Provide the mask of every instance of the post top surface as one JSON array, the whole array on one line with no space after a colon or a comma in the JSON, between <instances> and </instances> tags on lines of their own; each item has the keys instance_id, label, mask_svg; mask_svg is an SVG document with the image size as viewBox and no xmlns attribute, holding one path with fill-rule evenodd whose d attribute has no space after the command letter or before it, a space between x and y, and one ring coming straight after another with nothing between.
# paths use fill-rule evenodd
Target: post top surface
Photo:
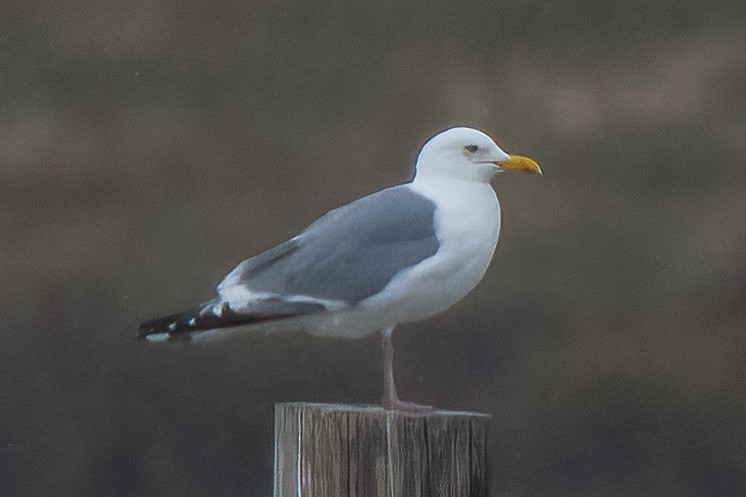
<instances>
[{"instance_id":1,"label":"post top surface","mask_svg":"<svg viewBox=\"0 0 746 497\"><path fill-rule=\"evenodd\" d=\"M414 412L394 411L386 410L381 406L366 404L335 404L307 402L284 402L275 404L275 408L285 407L306 408L320 411L331 412L346 412L358 414L365 414L396 417L394 416L421 417L470 417L491 418L490 414L468 411L446 410L435 408L431 411L423 412Z\"/></svg>"}]
</instances>

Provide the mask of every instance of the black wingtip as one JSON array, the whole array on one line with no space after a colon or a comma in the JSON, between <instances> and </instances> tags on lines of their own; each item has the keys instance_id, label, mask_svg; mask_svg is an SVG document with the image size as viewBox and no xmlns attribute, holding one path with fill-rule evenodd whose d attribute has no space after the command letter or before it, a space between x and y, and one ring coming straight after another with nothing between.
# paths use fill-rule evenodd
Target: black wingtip
<instances>
[{"instance_id":1,"label":"black wingtip","mask_svg":"<svg viewBox=\"0 0 746 497\"><path fill-rule=\"evenodd\" d=\"M287 302L267 300L261 312L257 311L250 313L238 313L233 311L227 303L220 302L216 299L205 303L198 307L189 311L166 316L142 323L139 328L139 332L135 338L152 342L159 342L183 339L190 340L194 333L223 328L255 324L263 322L289 318L321 311L326 309L323 305L315 303L305 304L301 303L295 304L289 310Z\"/></svg>"},{"instance_id":2,"label":"black wingtip","mask_svg":"<svg viewBox=\"0 0 746 497\"><path fill-rule=\"evenodd\" d=\"M153 320L147 321L141 324L138 329L138 333L134 338L139 341L145 340L158 341L163 341L161 340L153 340L151 337L158 335L164 335L164 338L168 338L174 330L175 332L176 324L190 313L179 313L161 317Z\"/></svg>"},{"instance_id":3,"label":"black wingtip","mask_svg":"<svg viewBox=\"0 0 746 497\"><path fill-rule=\"evenodd\" d=\"M133 337L135 341L142 341L147 340L148 336L153 334L155 332L149 331L143 328L143 325L141 325L138 330L138 334Z\"/></svg>"}]
</instances>

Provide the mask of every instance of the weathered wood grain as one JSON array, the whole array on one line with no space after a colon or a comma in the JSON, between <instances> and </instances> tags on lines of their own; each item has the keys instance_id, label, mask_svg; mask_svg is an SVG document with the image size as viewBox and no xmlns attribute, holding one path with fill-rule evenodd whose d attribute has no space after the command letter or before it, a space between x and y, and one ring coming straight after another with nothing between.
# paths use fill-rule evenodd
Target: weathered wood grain
<instances>
[{"instance_id":1,"label":"weathered wood grain","mask_svg":"<svg viewBox=\"0 0 746 497\"><path fill-rule=\"evenodd\" d=\"M275 454L274 497L484 497L488 495L486 456L486 439L490 417L484 414L468 412L438 411L415 415L386 411L381 407L303 403L284 403L275 405Z\"/></svg>"}]
</instances>

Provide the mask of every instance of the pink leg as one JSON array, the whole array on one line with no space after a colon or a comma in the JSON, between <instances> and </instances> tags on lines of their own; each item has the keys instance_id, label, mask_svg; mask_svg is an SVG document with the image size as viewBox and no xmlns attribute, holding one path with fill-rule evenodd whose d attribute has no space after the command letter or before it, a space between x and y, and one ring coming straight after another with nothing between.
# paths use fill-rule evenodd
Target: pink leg
<instances>
[{"instance_id":1,"label":"pink leg","mask_svg":"<svg viewBox=\"0 0 746 497\"><path fill-rule=\"evenodd\" d=\"M394 369L393 362L394 354L392 338L393 327L383 330L382 331L383 378L383 395L382 404L384 409L416 413L421 412L428 412L434 409L430 406L425 406L399 400L396 391L396 387L394 377Z\"/></svg>"}]
</instances>

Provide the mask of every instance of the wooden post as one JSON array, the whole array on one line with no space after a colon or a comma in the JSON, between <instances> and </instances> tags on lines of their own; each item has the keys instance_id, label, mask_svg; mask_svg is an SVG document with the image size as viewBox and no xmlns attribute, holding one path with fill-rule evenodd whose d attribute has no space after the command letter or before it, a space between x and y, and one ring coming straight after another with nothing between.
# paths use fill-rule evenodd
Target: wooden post
<instances>
[{"instance_id":1,"label":"wooden post","mask_svg":"<svg viewBox=\"0 0 746 497\"><path fill-rule=\"evenodd\" d=\"M275 452L274 497L486 497L489 491L486 470L486 439L490 416L478 413L435 410L431 413L412 415L389 411L373 406L296 403L282 403L275 406Z\"/></svg>"}]
</instances>

